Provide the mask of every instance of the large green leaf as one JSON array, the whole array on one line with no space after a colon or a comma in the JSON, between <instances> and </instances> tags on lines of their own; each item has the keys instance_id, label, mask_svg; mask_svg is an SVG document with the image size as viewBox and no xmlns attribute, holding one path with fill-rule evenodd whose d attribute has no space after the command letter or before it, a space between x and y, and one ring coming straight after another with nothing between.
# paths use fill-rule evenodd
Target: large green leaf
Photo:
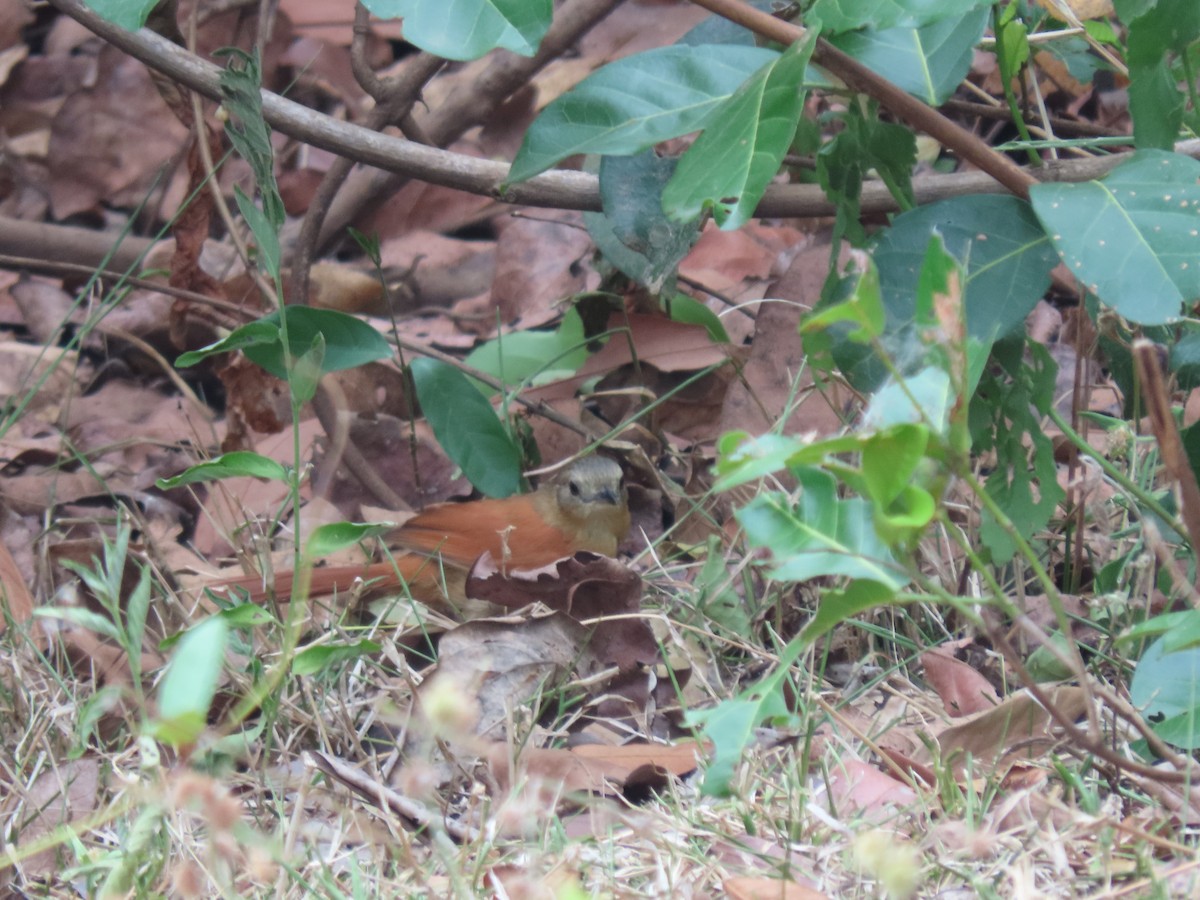
<instances>
[{"instance_id":1,"label":"large green leaf","mask_svg":"<svg viewBox=\"0 0 1200 900\"><path fill-rule=\"evenodd\" d=\"M887 29L897 26L919 27L988 4L983 0L815 0L806 14L806 23L818 24L827 32L836 33L864 28Z\"/></svg>"},{"instance_id":2,"label":"large green leaf","mask_svg":"<svg viewBox=\"0 0 1200 900\"><path fill-rule=\"evenodd\" d=\"M492 497L504 497L518 492L522 487L521 452L488 401L465 375L448 364L422 357L413 361L411 371L422 410L438 441L451 459L462 469L465 476L483 493Z\"/></svg>"},{"instance_id":3,"label":"large green leaf","mask_svg":"<svg viewBox=\"0 0 1200 900\"><path fill-rule=\"evenodd\" d=\"M1179 87L1179 79L1172 70L1171 57L1188 52L1188 45L1200 38L1200 4L1193 0L1159 0L1142 8L1124 8L1122 19L1128 27L1127 56L1130 78L1129 103L1134 125L1135 142L1139 148L1158 148L1169 150L1177 139L1186 111L1185 97Z\"/></svg>"},{"instance_id":4,"label":"large green leaf","mask_svg":"<svg viewBox=\"0 0 1200 900\"><path fill-rule=\"evenodd\" d=\"M553 0L445 0L439 3L426 0L364 0L364 5L380 18L403 18L403 33L405 40L433 54L447 59L462 60L475 59L497 48L504 48L525 56L534 55L551 22Z\"/></svg>"},{"instance_id":5,"label":"large green leaf","mask_svg":"<svg viewBox=\"0 0 1200 900\"><path fill-rule=\"evenodd\" d=\"M949 99L970 69L974 56L974 50L984 32L989 16L989 8L982 7L969 10L959 16L944 18L919 27L903 26L874 30L855 31L830 38L830 42L891 82L931 105L939 105Z\"/></svg>"},{"instance_id":6,"label":"large green leaf","mask_svg":"<svg viewBox=\"0 0 1200 900\"><path fill-rule=\"evenodd\" d=\"M941 234L946 250L966 268L963 299L969 335L987 343L1020 327L1049 284L1050 271L1057 262L1053 247L1027 204L1017 198L1000 195L975 195L956 198L925 206L899 216L880 238L873 254L888 315L888 330L893 333L914 319L919 274L933 233Z\"/></svg>"},{"instance_id":7,"label":"large green leaf","mask_svg":"<svg viewBox=\"0 0 1200 900\"><path fill-rule=\"evenodd\" d=\"M1129 320L1144 325L1163 324L1181 315L1183 305L1200 299L1200 163L1182 155L1154 150L1140 151L1101 181L1036 185L1030 190L1033 207L1066 265L1088 290Z\"/></svg>"},{"instance_id":8,"label":"large green leaf","mask_svg":"<svg viewBox=\"0 0 1200 900\"><path fill-rule=\"evenodd\" d=\"M640 152L656 143L699 129L751 74L779 56L775 51L754 47L707 45L666 47L631 56L609 64L548 105L529 128L509 173L509 182L526 180L569 156L582 153L626 155Z\"/></svg>"},{"instance_id":9,"label":"large green leaf","mask_svg":"<svg viewBox=\"0 0 1200 900\"><path fill-rule=\"evenodd\" d=\"M1167 652L1164 639L1160 638L1149 646L1138 663L1130 684L1130 698L1132 703L1139 708L1161 738L1171 744L1189 750L1200 747L1200 648L1196 647L1175 652Z\"/></svg>"},{"instance_id":10,"label":"large green leaf","mask_svg":"<svg viewBox=\"0 0 1200 900\"><path fill-rule=\"evenodd\" d=\"M764 66L721 106L712 123L682 157L663 193L663 206L669 216L682 222L694 219L710 208L721 229L736 229L750 219L769 181L776 175L783 157L792 141L803 108L805 71L817 38L816 30L810 30L805 40L792 44L781 56Z\"/></svg>"}]
</instances>

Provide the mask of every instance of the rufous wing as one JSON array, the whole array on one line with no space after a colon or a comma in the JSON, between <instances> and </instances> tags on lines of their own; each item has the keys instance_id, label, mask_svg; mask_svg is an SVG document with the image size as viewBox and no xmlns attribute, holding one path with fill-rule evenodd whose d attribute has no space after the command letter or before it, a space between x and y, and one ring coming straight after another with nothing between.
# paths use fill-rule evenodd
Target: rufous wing
<instances>
[{"instance_id":1,"label":"rufous wing","mask_svg":"<svg viewBox=\"0 0 1200 900\"><path fill-rule=\"evenodd\" d=\"M515 568L538 568L575 553L579 548L575 539L567 532L547 521L532 493L508 498L482 500L460 504L444 504L430 508L404 523L390 538L405 549L438 556L448 565L468 570L485 551L489 552L498 565Z\"/></svg>"}]
</instances>

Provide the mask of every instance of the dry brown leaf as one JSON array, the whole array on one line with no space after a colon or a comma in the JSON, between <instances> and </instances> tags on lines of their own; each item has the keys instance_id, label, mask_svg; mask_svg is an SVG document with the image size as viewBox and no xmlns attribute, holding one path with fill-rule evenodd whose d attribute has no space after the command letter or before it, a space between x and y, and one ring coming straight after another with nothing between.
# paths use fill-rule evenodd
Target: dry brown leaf
<instances>
[{"instance_id":1,"label":"dry brown leaf","mask_svg":"<svg viewBox=\"0 0 1200 900\"><path fill-rule=\"evenodd\" d=\"M881 822L892 818L898 810L903 810L917 801L917 794L912 788L873 766L856 759L842 758L830 772L829 789L835 808L844 819L852 813L859 814L868 821Z\"/></svg>"},{"instance_id":2,"label":"dry brown leaf","mask_svg":"<svg viewBox=\"0 0 1200 900\"><path fill-rule=\"evenodd\" d=\"M1014 759L1037 760L1060 740L1059 728L1049 713L1025 690L1004 699L1000 705L966 722L945 729L936 737L943 760L960 771L966 764L968 754L978 764L989 766L1011 754ZM1087 695L1083 688L1067 685L1048 692L1056 708L1073 722L1086 711Z\"/></svg>"},{"instance_id":3,"label":"dry brown leaf","mask_svg":"<svg viewBox=\"0 0 1200 900\"><path fill-rule=\"evenodd\" d=\"M58 827L83 822L98 811L106 766L96 757L87 756L72 760L65 760L53 768L45 770L26 788L10 784L0 796L0 815L6 823L6 835L11 835L17 852L46 837ZM50 848L36 853L22 860L20 868L26 881L51 880L62 871L58 848Z\"/></svg>"},{"instance_id":4,"label":"dry brown leaf","mask_svg":"<svg viewBox=\"0 0 1200 900\"><path fill-rule=\"evenodd\" d=\"M25 578L4 541L0 539L0 634L4 634L9 617L17 626L31 619L35 605L34 599L26 584Z\"/></svg>"},{"instance_id":5,"label":"dry brown leaf","mask_svg":"<svg viewBox=\"0 0 1200 900\"><path fill-rule=\"evenodd\" d=\"M517 776L513 774L512 759L515 749L506 743L497 742L490 745L486 752L486 761L502 792L507 792L520 783L519 778L527 778L541 783L540 790L550 789L550 795L561 799L563 794L580 792L612 794L618 790L627 772L622 766L609 766L604 760L585 759L566 749L526 747L520 750L516 760Z\"/></svg>"},{"instance_id":6,"label":"dry brown leaf","mask_svg":"<svg viewBox=\"0 0 1200 900\"><path fill-rule=\"evenodd\" d=\"M106 44L100 51L97 83L69 96L53 121L50 144L51 204L56 219L89 210L102 201L118 206L134 206L143 201L163 166L181 147L188 133L169 110L152 83L145 65Z\"/></svg>"},{"instance_id":7,"label":"dry brown leaf","mask_svg":"<svg viewBox=\"0 0 1200 900\"><path fill-rule=\"evenodd\" d=\"M953 718L993 709L999 701L999 697L994 687L984 676L966 663L956 658L948 648L937 647L922 654L921 658L926 680L942 701L946 712Z\"/></svg>"},{"instance_id":8,"label":"dry brown leaf","mask_svg":"<svg viewBox=\"0 0 1200 900\"><path fill-rule=\"evenodd\" d=\"M539 210L498 220L499 234L496 249L491 299L502 323L522 322L522 327L538 327L562 315L560 304L563 299L598 284L598 279L579 263L591 255L593 247L580 213Z\"/></svg>"}]
</instances>

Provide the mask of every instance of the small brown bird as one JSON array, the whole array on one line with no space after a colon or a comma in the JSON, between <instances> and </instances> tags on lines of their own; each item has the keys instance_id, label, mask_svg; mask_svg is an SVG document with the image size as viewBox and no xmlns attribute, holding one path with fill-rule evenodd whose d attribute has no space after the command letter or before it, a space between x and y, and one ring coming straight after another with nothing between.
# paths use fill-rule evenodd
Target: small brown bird
<instances>
[{"instance_id":1,"label":"small brown bird","mask_svg":"<svg viewBox=\"0 0 1200 900\"><path fill-rule=\"evenodd\" d=\"M364 566L352 565L313 569L309 590L311 594L326 594L349 589L356 579L373 582L374 589L399 588L402 580L414 599L433 604L447 602L459 607L464 599L465 576L478 558L487 551L502 569L536 569L583 550L613 556L630 527L630 514L620 466L610 458L594 455L577 460L533 493L506 498L439 504L419 513L388 535L388 546L404 552L387 561ZM219 587L247 590L252 601L263 601L269 592L260 577L250 576L222 582ZM271 588L277 597L289 594L295 573L278 572Z\"/></svg>"}]
</instances>

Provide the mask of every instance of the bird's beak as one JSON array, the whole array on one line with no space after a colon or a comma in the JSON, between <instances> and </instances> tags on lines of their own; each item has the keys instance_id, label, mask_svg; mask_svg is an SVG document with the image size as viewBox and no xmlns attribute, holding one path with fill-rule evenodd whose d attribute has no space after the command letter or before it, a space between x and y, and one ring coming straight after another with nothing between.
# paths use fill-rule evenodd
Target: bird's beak
<instances>
[{"instance_id":1,"label":"bird's beak","mask_svg":"<svg viewBox=\"0 0 1200 900\"><path fill-rule=\"evenodd\" d=\"M618 505L620 501L619 491L611 489L603 489L597 493L595 500L613 505Z\"/></svg>"}]
</instances>

